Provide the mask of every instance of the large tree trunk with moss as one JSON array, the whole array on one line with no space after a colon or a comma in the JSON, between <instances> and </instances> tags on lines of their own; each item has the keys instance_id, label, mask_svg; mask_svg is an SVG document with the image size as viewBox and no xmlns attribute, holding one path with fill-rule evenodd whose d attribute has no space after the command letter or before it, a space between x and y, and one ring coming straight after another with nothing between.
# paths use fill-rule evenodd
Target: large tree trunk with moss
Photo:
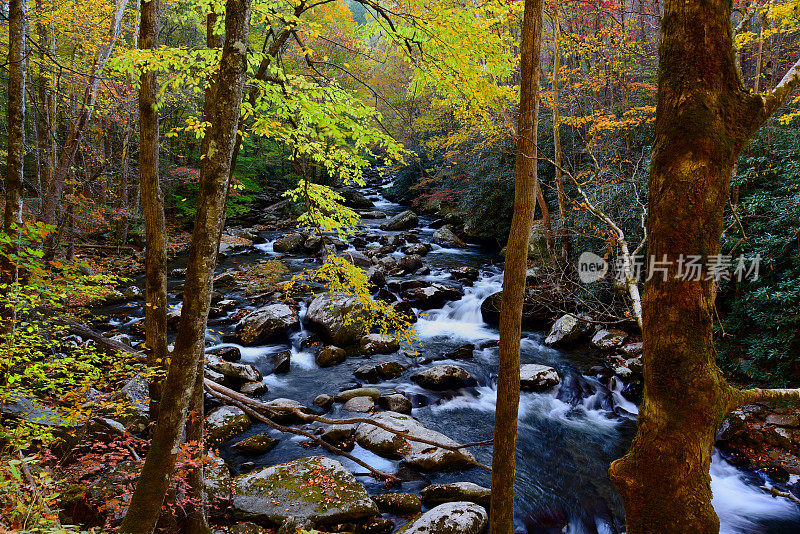
<instances>
[{"instance_id":1,"label":"large tree trunk with moss","mask_svg":"<svg viewBox=\"0 0 800 534\"><path fill-rule=\"evenodd\" d=\"M7 112L8 138L5 187L5 202L3 224L3 230L10 237L9 244L0 251L0 285L4 286L3 294L9 294L9 287L17 281L18 268L12 257L18 250L17 238L22 222L23 188L25 140L24 128L26 71L26 61L25 0L11 0L9 4L8 18L9 26L8 79L8 104ZM0 332L4 337L12 332L15 313L14 308L3 302L0 306Z\"/></svg>"},{"instance_id":2,"label":"large tree trunk with moss","mask_svg":"<svg viewBox=\"0 0 800 534\"><path fill-rule=\"evenodd\" d=\"M228 0L226 7L225 39L216 86L213 114L209 117L211 123L207 151L201 165L197 210L188 261L181 319L161 402L161 411L144 465L121 529L122 534L149 534L153 532L173 472L196 379L200 357L204 350L206 326L219 238L224 219L226 192L228 188L231 159L236 138L243 86L246 74L246 57L250 17L250 0Z\"/></svg>"},{"instance_id":3,"label":"large tree trunk with moss","mask_svg":"<svg viewBox=\"0 0 800 534\"><path fill-rule=\"evenodd\" d=\"M797 396L797 391L739 391L727 384L716 365L712 334L715 288L704 272L699 280L678 277L679 259L700 256L704 263L719 253L724 209L729 197L731 171L744 144L791 91L800 76L800 63L796 64L776 90L765 98L747 92L737 71L731 37L731 4L726 0L667 0L662 28L655 144L651 164L647 252L660 261L665 256L671 267L666 277L655 275L646 283L643 300L644 392L636 436L627 456L613 463L609 472L624 500L628 533L717 533L720 524L712 506L709 470L716 429L727 411L746 401Z\"/></svg>"},{"instance_id":4,"label":"large tree trunk with moss","mask_svg":"<svg viewBox=\"0 0 800 534\"><path fill-rule=\"evenodd\" d=\"M521 323L526 277L528 248L537 197L537 153L536 142L538 122L539 69L541 45L542 0L525 0L520 70L521 76L520 111L518 122L514 212L507 247L504 272L503 295L501 304L498 389L495 421L492 472L491 524L491 534L507 534L514 531L514 490L518 411L520 395L520 347Z\"/></svg>"},{"instance_id":5,"label":"large tree trunk with moss","mask_svg":"<svg viewBox=\"0 0 800 534\"><path fill-rule=\"evenodd\" d=\"M146 272L145 307L146 352L149 366L165 371L168 356L167 329L167 273L166 235L163 196L159 176L159 119L156 107L156 71L149 70L142 73L140 79L139 104L140 124L139 174L141 197L145 228L145 268ZM158 46L158 34L160 22L160 0L141 0L140 36L139 41L142 50L155 50ZM161 387L162 377L155 377L150 381L151 417L157 421L159 411L158 404L162 394Z\"/></svg>"}]
</instances>

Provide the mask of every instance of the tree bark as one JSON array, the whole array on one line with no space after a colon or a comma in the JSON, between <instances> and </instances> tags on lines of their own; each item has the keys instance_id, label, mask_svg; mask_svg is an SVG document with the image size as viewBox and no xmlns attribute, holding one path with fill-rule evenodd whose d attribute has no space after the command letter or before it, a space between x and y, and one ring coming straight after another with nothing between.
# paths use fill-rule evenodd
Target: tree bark
<instances>
[{"instance_id":1,"label":"tree bark","mask_svg":"<svg viewBox=\"0 0 800 534\"><path fill-rule=\"evenodd\" d=\"M163 194L160 186L159 171L159 119L156 104L157 83L155 70L147 70L140 75L139 105L140 125L139 174L141 197L145 228L145 269L146 273L145 306L146 351L149 366L165 371L168 357L167 328L167 269L166 236ZM155 50L158 46L158 34L160 22L160 0L141 0L140 43L141 50ZM151 419L158 420L162 378L155 377L150 382L150 401Z\"/></svg>"},{"instance_id":2,"label":"tree bark","mask_svg":"<svg viewBox=\"0 0 800 534\"><path fill-rule=\"evenodd\" d=\"M566 262L569 258L570 249L566 223L568 211L566 207L566 199L562 168L562 147L560 133L559 87L560 65L560 25L558 11L558 1L554 0L552 20L553 29L554 51L552 86L553 94L553 102L552 107L555 169L555 177L557 189L559 215L560 219L559 236L562 260Z\"/></svg>"},{"instance_id":3,"label":"tree bark","mask_svg":"<svg viewBox=\"0 0 800 534\"><path fill-rule=\"evenodd\" d=\"M724 209L728 201L732 168L746 142L797 85L800 74L799 61L769 96L753 95L744 88L736 66L730 26L731 4L726 0L667 0L662 26L656 129L649 184L648 253L670 264L666 276L656 274L647 281L643 295L644 393L636 436L627 455L611 464L610 475L623 498L628 533L718 533L720 523L712 506L709 470L716 429L727 412L744 401L798 395L798 389L785 392L740 392L727 384L716 365L712 333L715 291L712 279L678 276L679 260L700 255L703 264L719 253Z\"/></svg>"},{"instance_id":4,"label":"tree bark","mask_svg":"<svg viewBox=\"0 0 800 534\"><path fill-rule=\"evenodd\" d=\"M518 413L520 394L520 344L522 312L526 277L528 248L537 196L537 149L536 142L538 122L539 69L541 48L542 0L525 0L520 68L521 76L520 109L518 126L514 212L507 246L500 320L499 370L492 469L491 534L507 534L514 531L514 487Z\"/></svg>"},{"instance_id":5,"label":"tree bark","mask_svg":"<svg viewBox=\"0 0 800 534\"><path fill-rule=\"evenodd\" d=\"M210 123L208 149L201 163L197 211L188 261L181 319L161 402L161 410L144 466L120 530L124 534L149 534L153 532L175 465L181 438L196 378L200 353L204 351L205 334L219 237L224 220L226 191L228 187L231 161L238 125L243 87L246 75L246 57L250 17L250 0L228 0L226 7L225 29L226 34L216 86L214 107Z\"/></svg>"},{"instance_id":6,"label":"tree bark","mask_svg":"<svg viewBox=\"0 0 800 534\"><path fill-rule=\"evenodd\" d=\"M25 0L10 0L8 13L9 31L8 73L8 104L7 113L8 135L7 168L5 183L5 202L3 224L3 230L11 238L8 246L4 247L0 256L0 285L5 288L0 294L8 294L10 286L17 282L18 268L11 256L19 251L18 239L22 223L25 134L24 130L26 67L26 40L25 17L26 5ZM0 333L4 338L13 332L15 316L15 310L11 303L0 303Z\"/></svg>"}]
</instances>

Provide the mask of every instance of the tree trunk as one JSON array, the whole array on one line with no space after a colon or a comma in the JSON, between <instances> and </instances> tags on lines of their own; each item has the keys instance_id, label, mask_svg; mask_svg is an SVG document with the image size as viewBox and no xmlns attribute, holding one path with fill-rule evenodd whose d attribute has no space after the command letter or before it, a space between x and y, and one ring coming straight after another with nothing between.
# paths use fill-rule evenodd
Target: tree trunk
<instances>
[{"instance_id":1,"label":"tree trunk","mask_svg":"<svg viewBox=\"0 0 800 534\"><path fill-rule=\"evenodd\" d=\"M3 230L11 238L8 246L4 247L0 256L0 284L5 288L1 294L8 294L9 287L17 282L18 268L11 256L19 250L18 239L22 220L24 162L24 123L25 109L26 59L25 0L10 0L8 10L9 34L8 73L8 104L7 113L8 135L7 166L5 185L5 203L3 223ZM0 332L4 338L13 332L15 310L13 306L1 305L0 310Z\"/></svg>"},{"instance_id":2,"label":"tree trunk","mask_svg":"<svg viewBox=\"0 0 800 534\"><path fill-rule=\"evenodd\" d=\"M204 341L219 237L224 220L226 192L228 188L230 167L241 105L242 92L246 74L246 57L250 17L250 0L228 0L226 7L225 39L216 86L214 104L207 152L201 164L197 211L188 261L181 319L161 402L159 417L144 466L120 531L124 534L149 534L153 532L174 469L180 442L196 378L200 353L204 352Z\"/></svg>"},{"instance_id":3,"label":"tree trunk","mask_svg":"<svg viewBox=\"0 0 800 534\"><path fill-rule=\"evenodd\" d=\"M54 138L55 134L55 95L43 66L48 53L54 55L53 40L50 36L50 28L43 23L44 17L42 0L36 0L37 20L36 24L39 50L39 60L38 89L39 104L37 112L37 143L40 179L38 184L40 199L52 178L55 166Z\"/></svg>"},{"instance_id":4,"label":"tree trunk","mask_svg":"<svg viewBox=\"0 0 800 534\"><path fill-rule=\"evenodd\" d=\"M507 534L514 531L514 490L518 411L520 395L520 348L521 322L526 276L528 247L537 197L537 156L536 139L538 123L539 68L543 0L525 0L520 70L521 74L520 110L518 126L514 212L507 246L500 320L500 333L498 391L495 419L492 471L491 523L490 528L491 534Z\"/></svg>"},{"instance_id":5,"label":"tree trunk","mask_svg":"<svg viewBox=\"0 0 800 534\"><path fill-rule=\"evenodd\" d=\"M562 148L560 132L559 87L560 65L560 48L559 44L560 34L560 26L557 0L554 0L552 21L553 29L554 51L552 87L553 93L553 102L552 106L554 147L555 177L557 189L560 224L559 231L559 237L562 261L566 262L569 258L570 249L566 223L568 211L566 207L566 200L562 167Z\"/></svg>"},{"instance_id":6,"label":"tree trunk","mask_svg":"<svg viewBox=\"0 0 800 534\"><path fill-rule=\"evenodd\" d=\"M188 498L187 519L184 529L184 534L211 534L207 519L204 494L204 473L203 460L205 451L203 426L204 420L204 392L203 388L204 370L204 350L198 356L198 362L186 426L186 440L194 445L191 450L195 467L189 471L187 493ZM207 16L207 47L211 49L223 48L225 35L214 33L214 28L219 16L212 10ZM204 120L211 121L214 111L215 82L211 79L205 94L204 111ZM232 176L240 137L237 133L234 151L232 155L229 176ZM205 135L201 143L201 152L206 153L211 139L210 135ZM229 188L227 188L223 205L223 221L220 227L220 237L224 227L225 213Z\"/></svg>"},{"instance_id":7,"label":"tree trunk","mask_svg":"<svg viewBox=\"0 0 800 534\"><path fill-rule=\"evenodd\" d=\"M148 363L151 367L165 370L168 356L167 329L167 275L166 235L163 194L160 186L159 171L159 120L156 108L156 71L149 70L141 74L139 97L140 128L139 173L141 197L145 227L145 266L146 276L145 299L145 326ZM156 49L160 22L160 0L141 0L140 49ZM162 378L155 377L150 383L150 408L152 419L158 420Z\"/></svg>"},{"instance_id":8,"label":"tree trunk","mask_svg":"<svg viewBox=\"0 0 800 534\"><path fill-rule=\"evenodd\" d=\"M90 78L90 82L85 89L80 110L68 136L53 174L52 178L45 189L40 207L39 220L50 225L55 224L58 218L60 204L64 186L73 164L79 146L86 128L92 115L100 82L99 72L104 68L110 57L119 34L121 22L127 5L127 0L117 0L115 11L112 19L107 43L98 49ZM55 252L56 236L54 232L45 242L45 259L51 259Z\"/></svg>"},{"instance_id":9,"label":"tree trunk","mask_svg":"<svg viewBox=\"0 0 800 534\"><path fill-rule=\"evenodd\" d=\"M678 276L679 260L699 255L704 265L719 252L724 210L729 198L731 171L744 144L793 89L800 78L799 61L770 95L764 97L746 92L736 69L730 24L731 4L726 0L667 0L662 27L655 143L652 156L649 187L648 253L660 261L665 257L670 266L666 276L656 274L646 283L643 297L644 397L639 417L637 434L627 455L613 463L609 472L624 501L628 533L717 533L720 523L712 506L709 470L716 429L727 412L742 402L793 395L799 392L741 392L728 386L716 365L712 333L715 289L705 270L699 278Z\"/></svg>"}]
</instances>

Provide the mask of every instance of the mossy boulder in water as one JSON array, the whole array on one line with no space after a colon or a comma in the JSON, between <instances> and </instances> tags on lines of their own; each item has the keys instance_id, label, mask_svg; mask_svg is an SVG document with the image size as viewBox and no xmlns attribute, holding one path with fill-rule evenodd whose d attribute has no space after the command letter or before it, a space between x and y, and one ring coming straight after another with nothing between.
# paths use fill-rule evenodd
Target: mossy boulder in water
<instances>
[{"instance_id":1,"label":"mossy boulder in water","mask_svg":"<svg viewBox=\"0 0 800 534\"><path fill-rule=\"evenodd\" d=\"M275 303L254 311L242 319L236 326L235 335L237 341L244 345L252 345L269 341L284 336L288 330L296 326L299 322L297 313L288 305L281 303Z\"/></svg>"},{"instance_id":2,"label":"mossy boulder in water","mask_svg":"<svg viewBox=\"0 0 800 534\"><path fill-rule=\"evenodd\" d=\"M488 522L488 514L482 506L468 502L453 502L439 505L424 514L398 531L399 534L482 534Z\"/></svg>"},{"instance_id":3,"label":"mossy boulder in water","mask_svg":"<svg viewBox=\"0 0 800 534\"><path fill-rule=\"evenodd\" d=\"M231 406L224 406L215 410L208 415L205 421L205 425L206 439L212 443L220 443L248 429L251 423L247 415L240 408Z\"/></svg>"},{"instance_id":4,"label":"mossy boulder in water","mask_svg":"<svg viewBox=\"0 0 800 534\"><path fill-rule=\"evenodd\" d=\"M364 318L365 314L357 298L349 295L337 293L324 293L314 298L309 307L305 318L320 330L327 339L337 346L346 346L356 344L367 333Z\"/></svg>"},{"instance_id":5,"label":"mossy boulder in water","mask_svg":"<svg viewBox=\"0 0 800 534\"><path fill-rule=\"evenodd\" d=\"M337 461L326 457L317 456L261 469L236 478L233 505L234 515L240 518L277 526L281 525L288 517L305 518L316 525L355 522L378 515L378 508L355 477Z\"/></svg>"}]
</instances>

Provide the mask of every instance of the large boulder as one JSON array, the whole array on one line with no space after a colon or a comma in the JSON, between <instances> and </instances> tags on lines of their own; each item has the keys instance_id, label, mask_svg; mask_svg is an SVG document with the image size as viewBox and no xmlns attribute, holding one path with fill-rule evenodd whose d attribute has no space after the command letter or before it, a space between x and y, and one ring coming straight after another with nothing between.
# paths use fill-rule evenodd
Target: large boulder
<instances>
[{"instance_id":1,"label":"large boulder","mask_svg":"<svg viewBox=\"0 0 800 534\"><path fill-rule=\"evenodd\" d=\"M304 518L316 525L321 525L360 521L378 515L378 507L369 497L363 486L338 461L322 456L317 456L261 469L236 478L234 482L233 513L239 518L280 526L289 517Z\"/></svg>"},{"instance_id":2,"label":"large boulder","mask_svg":"<svg viewBox=\"0 0 800 534\"><path fill-rule=\"evenodd\" d=\"M253 365L234 362L230 362L209 354L205 358L205 366L212 370L238 382L261 382L263 378L260 372Z\"/></svg>"},{"instance_id":3,"label":"large boulder","mask_svg":"<svg viewBox=\"0 0 800 534\"><path fill-rule=\"evenodd\" d=\"M523 364L520 368L521 389L525 391L542 391L560 384L560 377L554 368L543 365L537 364Z\"/></svg>"},{"instance_id":4,"label":"large boulder","mask_svg":"<svg viewBox=\"0 0 800 534\"><path fill-rule=\"evenodd\" d=\"M324 293L314 298L307 310L306 319L321 330L325 337L337 346L346 346L358 343L367 332L364 320L365 313L356 297L340 293Z\"/></svg>"},{"instance_id":5,"label":"large boulder","mask_svg":"<svg viewBox=\"0 0 800 534\"><path fill-rule=\"evenodd\" d=\"M387 410L403 414L409 414L412 412L413 406L410 400L404 395L400 393L395 393L383 396L382 396L376 400L378 406Z\"/></svg>"},{"instance_id":6,"label":"large boulder","mask_svg":"<svg viewBox=\"0 0 800 534\"><path fill-rule=\"evenodd\" d=\"M482 534L486 528L488 521L488 514L482 506L473 503L460 501L442 504L430 510L398 531L397 534Z\"/></svg>"},{"instance_id":7,"label":"large boulder","mask_svg":"<svg viewBox=\"0 0 800 534\"><path fill-rule=\"evenodd\" d=\"M347 356L344 349L332 345L328 345L321 348L317 353L315 359L317 364L321 367L328 367L339 364L346 360Z\"/></svg>"},{"instance_id":8,"label":"large boulder","mask_svg":"<svg viewBox=\"0 0 800 534\"><path fill-rule=\"evenodd\" d=\"M450 225L446 225L434 231L432 238L434 243L446 248L464 248L466 245L455 233Z\"/></svg>"},{"instance_id":9,"label":"large boulder","mask_svg":"<svg viewBox=\"0 0 800 534\"><path fill-rule=\"evenodd\" d=\"M411 379L422 387L431 390L437 391L457 389L474 386L478 383L467 371L460 367L452 365L438 365L433 367L426 369L412 376Z\"/></svg>"},{"instance_id":10,"label":"large boulder","mask_svg":"<svg viewBox=\"0 0 800 534\"><path fill-rule=\"evenodd\" d=\"M556 320L544 342L548 345L555 346L565 346L576 341L588 331L587 324L574 315L570 314L565 314Z\"/></svg>"},{"instance_id":11,"label":"large boulder","mask_svg":"<svg viewBox=\"0 0 800 534\"><path fill-rule=\"evenodd\" d=\"M229 505L232 494L232 482L229 469L222 458L218 456L212 451L207 451L205 455L206 459L204 471L203 486L206 499L212 505L208 507L210 511L219 510L225 510Z\"/></svg>"},{"instance_id":12,"label":"large boulder","mask_svg":"<svg viewBox=\"0 0 800 534\"><path fill-rule=\"evenodd\" d=\"M381 511L400 516L412 516L421 512L422 503L419 496L412 493L390 493L386 494L373 495L373 500L378 506Z\"/></svg>"},{"instance_id":13,"label":"large boulder","mask_svg":"<svg viewBox=\"0 0 800 534\"><path fill-rule=\"evenodd\" d=\"M412 210L407 210L391 218L382 224L381 228L385 230L403 230L413 228L417 226L419 222L417 215Z\"/></svg>"},{"instance_id":14,"label":"large boulder","mask_svg":"<svg viewBox=\"0 0 800 534\"><path fill-rule=\"evenodd\" d=\"M359 445L381 456L392 458L401 457L405 463L423 470L432 471L468 467L474 458L468 451L456 452L416 441L409 440L402 436L368 423L361 423L356 430L356 440ZM460 445L447 436L427 428L409 415L392 412L382 412L371 417L374 421L413 437L420 438L451 447L456 447Z\"/></svg>"},{"instance_id":15,"label":"large boulder","mask_svg":"<svg viewBox=\"0 0 800 534\"><path fill-rule=\"evenodd\" d=\"M299 324L298 315L290 306L280 303L276 303L261 308L252 312L239 321L236 326L235 333L236 340L243 345L252 345L267 342L285 335L288 330Z\"/></svg>"},{"instance_id":16,"label":"large boulder","mask_svg":"<svg viewBox=\"0 0 800 534\"><path fill-rule=\"evenodd\" d=\"M602 350L610 350L618 347L622 345L628 334L623 331L611 328L613 329L600 329L593 335L590 342L592 346Z\"/></svg>"},{"instance_id":17,"label":"large boulder","mask_svg":"<svg viewBox=\"0 0 800 534\"><path fill-rule=\"evenodd\" d=\"M362 353L366 355L385 354L390 354L400 349L399 341L394 336L379 334L370 334L360 339L360 348Z\"/></svg>"},{"instance_id":18,"label":"large boulder","mask_svg":"<svg viewBox=\"0 0 800 534\"><path fill-rule=\"evenodd\" d=\"M231 406L223 406L213 411L206 417L205 426L206 439L211 443L220 443L225 441L235 435L243 432L249 428L251 423L247 415L240 408Z\"/></svg>"},{"instance_id":19,"label":"large boulder","mask_svg":"<svg viewBox=\"0 0 800 534\"><path fill-rule=\"evenodd\" d=\"M344 205L352 208L361 209L373 208L375 204L359 191L355 189L347 187L339 190L338 193L343 197L344 201L343 200Z\"/></svg>"},{"instance_id":20,"label":"large boulder","mask_svg":"<svg viewBox=\"0 0 800 534\"><path fill-rule=\"evenodd\" d=\"M418 287L413 287L402 291L401 296L403 300L409 303L412 307L425 310L441 308L446 302L457 300L463 297L464 293L460 289L439 283L423 284Z\"/></svg>"},{"instance_id":21,"label":"large boulder","mask_svg":"<svg viewBox=\"0 0 800 534\"><path fill-rule=\"evenodd\" d=\"M123 407L122 412L118 418L127 428L135 433L141 432L146 429L150 422L149 405L149 386L147 381L142 375L137 375L125 384L115 397L122 401Z\"/></svg>"},{"instance_id":22,"label":"large boulder","mask_svg":"<svg viewBox=\"0 0 800 534\"><path fill-rule=\"evenodd\" d=\"M491 489L483 487L471 482L456 482L447 484L434 484L423 489L421 493L421 497L423 502L428 505L433 505L448 502L466 501L488 506L491 499Z\"/></svg>"},{"instance_id":23,"label":"large boulder","mask_svg":"<svg viewBox=\"0 0 800 534\"><path fill-rule=\"evenodd\" d=\"M299 233L290 233L276 240L273 245L274 251L283 253L288 252L294 252L300 250L304 244L304 236Z\"/></svg>"},{"instance_id":24,"label":"large boulder","mask_svg":"<svg viewBox=\"0 0 800 534\"><path fill-rule=\"evenodd\" d=\"M408 254L401 257L397 262L397 268L401 270L406 273L411 273L416 271L423 267L424 264L421 256L414 254Z\"/></svg>"}]
</instances>

